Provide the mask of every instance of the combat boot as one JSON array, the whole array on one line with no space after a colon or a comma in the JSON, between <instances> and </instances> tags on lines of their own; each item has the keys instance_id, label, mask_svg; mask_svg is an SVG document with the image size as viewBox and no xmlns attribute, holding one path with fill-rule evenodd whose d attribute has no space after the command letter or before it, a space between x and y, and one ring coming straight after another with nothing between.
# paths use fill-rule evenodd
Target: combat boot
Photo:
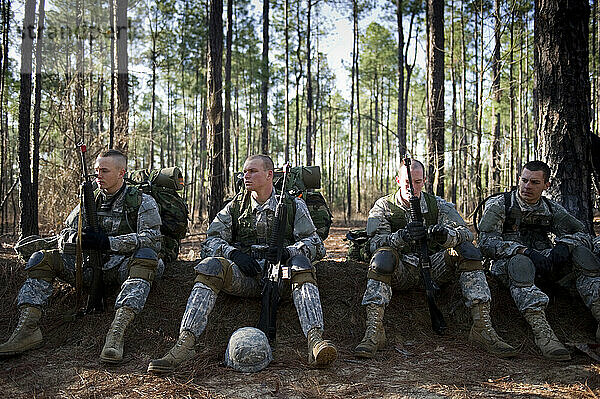
<instances>
[{"instance_id":1,"label":"combat boot","mask_svg":"<svg viewBox=\"0 0 600 399\"><path fill-rule=\"evenodd\" d=\"M337 359L337 350L331 341L322 339L322 331L319 327L314 327L307 333L308 345L308 362L310 366L319 368L328 366Z\"/></svg>"},{"instance_id":2,"label":"combat boot","mask_svg":"<svg viewBox=\"0 0 600 399\"><path fill-rule=\"evenodd\" d=\"M554 360L565 361L571 359L570 353L560 342L549 325L547 321L543 310L531 310L529 309L524 312L524 317L530 325L533 331L536 344L541 351L544 357Z\"/></svg>"},{"instance_id":3,"label":"combat boot","mask_svg":"<svg viewBox=\"0 0 600 399\"><path fill-rule=\"evenodd\" d=\"M471 313L473 321L469 336L469 340L480 345L488 352L496 356L503 358L513 357L517 355L518 351L513 347L501 339L493 328L490 316L490 302L478 303L471 307Z\"/></svg>"},{"instance_id":4,"label":"combat boot","mask_svg":"<svg viewBox=\"0 0 600 399\"><path fill-rule=\"evenodd\" d=\"M384 310L384 306L369 304L366 307L366 330L363 339L355 349L355 356L365 358L370 358L374 357L377 351L385 346L386 340L385 330L383 324Z\"/></svg>"},{"instance_id":5,"label":"combat boot","mask_svg":"<svg viewBox=\"0 0 600 399\"><path fill-rule=\"evenodd\" d=\"M590 308L592 314L598 323L599 323L597 327L595 335L596 339L597 342L600 343L600 301L593 302Z\"/></svg>"},{"instance_id":6,"label":"combat boot","mask_svg":"<svg viewBox=\"0 0 600 399\"><path fill-rule=\"evenodd\" d=\"M194 349L195 341L194 335L189 331L185 330L180 333L178 340L174 346L170 349L164 357L153 360L149 363L147 371L158 374L167 373L174 370L178 366L185 361L192 358L196 353Z\"/></svg>"},{"instance_id":7,"label":"combat boot","mask_svg":"<svg viewBox=\"0 0 600 399\"><path fill-rule=\"evenodd\" d=\"M118 363L122 361L123 357L123 347L124 343L123 341L125 330L134 318L135 314L133 309L129 307L123 306L116 310L115 316L105 340L105 344L100 355L101 361L108 363Z\"/></svg>"},{"instance_id":8,"label":"combat boot","mask_svg":"<svg viewBox=\"0 0 600 399\"><path fill-rule=\"evenodd\" d=\"M26 305L20 308L20 314L17 326L8 340L4 344L0 345L0 356L9 356L19 354L31 349L34 349L42 345L43 339L41 331L38 324L42 314L42 310L36 307Z\"/></svg>"}]
</instances>

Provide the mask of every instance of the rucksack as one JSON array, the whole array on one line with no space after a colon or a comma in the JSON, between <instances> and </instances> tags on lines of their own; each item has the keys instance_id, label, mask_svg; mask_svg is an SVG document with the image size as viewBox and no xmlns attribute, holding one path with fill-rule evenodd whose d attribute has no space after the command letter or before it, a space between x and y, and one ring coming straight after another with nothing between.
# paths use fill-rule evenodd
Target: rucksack
<instances>
[{"instance_id":1,"label":"rucksack","mask_svg":"<svg viewBox=\"0 0 600 399\"><path fill-rule=\"evenodd\" d=\"M129 184L137 186L143 193L151 195L155 200L159 207L159 212L162 220L161 227L162 240L161 251L161 258L166 262L171 262L177 259L179 252L181 240L186 236L188 225L188 213L187 204L177 191L183 190L183 176L181 170L177 167L169 167L169 168L145 170L137 170L132 172L127 180Z\"/></svg>"},{"instance_id":2,"label":"rucksack","mask_svg":"<svg viewBox=\"0 0 600 399\"><path fill-rule=\"evenodd\" d=\"M305 201L311 218L319 236L323 241L328 237L333 218L333 216L327 203L321 192L315 190L321 189L321 174L319 166L299 166L290 168L287 179L286 187L289 194L296 197L301 198ZM274 170L273 183L275 188L279 191L281 191L283 180L283 168L277 168ZM236 187L239 193L243 188L243 173L237 173Z\"/></svg>"},{"instance_id":3,"label":"rucksack","mask_svg":"<svg viewBox=\"0 0 600 399\"><path fill-rule=\"evenodd\" d=\"M369 262L371 256L369 239L365 228L361 229L355 229L348 231L343 241L348 241L348 250L347 255L348 259L352 260L365 262Z\"/></svg>"}]
</instances>

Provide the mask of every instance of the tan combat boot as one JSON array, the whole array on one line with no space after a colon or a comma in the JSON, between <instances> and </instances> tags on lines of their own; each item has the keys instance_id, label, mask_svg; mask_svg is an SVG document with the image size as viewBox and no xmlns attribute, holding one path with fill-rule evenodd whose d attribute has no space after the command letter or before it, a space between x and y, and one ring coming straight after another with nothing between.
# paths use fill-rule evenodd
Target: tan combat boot
<instances>
[{"instance_id":1,"label":"tan combat boot","mask_svg":"<svg viewBox=\"0 0 600 399\"><path fill-rule=\"evenodd\" d=\"M194 335L189 331L185 330L180 333L177 343L170 349L164 357L153 360L149 363L147 371L158 374L171 372L178 366L185 361L192 358L196 353L194 349L195 341Z\"/></svg>"},{"instance_id":2,"label":"tan combat boot","mask_svg":"<svg viewBox=\"0 0 600 399\"><path fill-rule=\"evenodd\" d=\"M322 339L322 332L320 328L314 327L307 333L308 345L308 362L310 366L319 368L328 366L337 359L337 350L331 341Z\"/></svg>"},{"instance_id":3,"label":"tan combat boot","mask_svg":"<svg viewBox=\"0 0 600 399\"><path fill-rule=\"evenodd\" d=\"M524 317L530 325L533 331L536 344L541 351L544 357L554 360L564 361L572 359L571 358L569 351L563 346L554 333L547 321L543 310L526 310L524 313Z\"/></svg>"},{"instance_id":4,"label":"tan combat boot","mask_svg":"<svg viewBox=\"0 0 600 399\"><path fill-rule=\"evenodd\" d=\"M384 310L384 306L381 306L373 304L368 304L366 307L366 330L363 339L355 349L355 356L365 358L370 358L374 357L377 351L385 346L386 342L386 337L383 324Z\"/></svg>"},{"instance_id":5,"label":"tan combat boot","mask_svg":"<svg viewBox=\"0 0 600 399\"><path fill-rule=\"evenodd\" d=\"M105 344L100 355L101 361L109 363L118 363L122 361L123 357L123 347L124 343L123 341L125 330L134 318L135 314L133 309L129 307L124 306L116 310L114 319L108 332L105 340Z\"/></svg>"},{"instance_id":6,"label":"tan combat boot","mask_svg":"<svg viewBox=\"0 0 600 399\"><path fill-rule=\"evenodd\" d=\"M600 343L600 301L597 301L592 304L590 308L592 314L598 323L599 323L597 327L595 335L596 339L597 342Z\"/></svg>"},{"instance_id":7,"label":"tan combat boot","mask_svg":"<svg viewBox=\"0 0 600 399\"><path fill-rule=\"evenodd\" d=\"M517 355L518 351L513 347L502 340L497 334L492 325L490 314L490 302L478 303L471 307L471 312L473 323L469 336L469 340L481 345L485 350L494 355L503 358L513 357Z\"/></svg>"},{"instance_id":8,"label":"tan combat boot","mask_svg":"<svg viewBox=\"0 0 600 399\"><path fill-rule=\"evenodd\" d=\"M28 306L26 305L21 307L20 314L17 326L8 340L4 344L0 345L0 356L9 356L19 354L31 349L34 349L42 345L43 339L41 331L39 327L39 323L42 313L41 309L33 306Z\"/></svg>"}]
</instances>

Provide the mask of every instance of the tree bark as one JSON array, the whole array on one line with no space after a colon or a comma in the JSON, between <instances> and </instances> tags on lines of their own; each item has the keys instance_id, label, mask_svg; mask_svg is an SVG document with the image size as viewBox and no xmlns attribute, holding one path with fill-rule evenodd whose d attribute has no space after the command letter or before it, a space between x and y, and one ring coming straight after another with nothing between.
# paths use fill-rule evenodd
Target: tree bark
<instances>
[{"instance_id":1,"label":"tree bark","mask_svg":"<svg viewBox=\"0 0 600 399\"><path fill-rule=\"evenodd\" d=\"M500 8L500 0L495 0L494 24L495 22L494 30L495 44L492 59L492 88L493 94L492 109L493 121L492 130L493 134L492 151L492 179L491 192L497 192L500 188L500 103L501 99L500 80L500 59L501 37Z\"/></svg>"},{"instance_id":2,"label":"tree bark","mask_svg":"<svg viewBox=\"0 0 600 399\"><path fill-rule=\"evenodd\" d=\"M550 192L567 210L586 225L589 232L593 232L592 227L591 172L591 134L589 125L590 117L589 49L588 43L590 7L586 0L555 1L543 0L536 0L537 18L535 22L536 41L535 45L539 55L539 77L538 82L539 96L540 134L543 158L547 160L555 179Z\"/></svg>"},{"instance_id":3,"label":"tree bark","mask_svg":"<svg viewBox=\"0 0 600 399\"><path fill-rule=\"evenodd\" d=\"M306 94L307 94L306 111L307 118L306 123L306 165L312 165L313 161L313 148L312 146L313 124L312 116L313 100L311 66L311 42L310 38L311 32L311 0L307 0L307 20L306 43L307 81L307 85Z\"/></svg>"},{"instance_id":4,"label":"tree bark","mask_svg":"<svg viewBox=\"0 0 600 399\"><path fill-rule=\"evenodd\" d=\"M35 57L36 61L36 69L34 114L33 135L33 148L32 171L32 183L33 213L34 225L38 225L38 203L39 171L40 128L41 111L42 89L42 73L43 61L42 56L43 40L43 36L45 16L45 0L40 0L38 8L38 22Z\"/></svg>"},{"instance_id":5,"label":"tree bark","mask_svg":"<svg viewBox=\"0 0 600 399\"><path fill-rule=\"evenodd\" d=\"M222 0L210 0L209 27L208 37L209 41L208 52L207 84L208 92L208 107L207 111L208 125L208 135L211 141L211 171L210 182L209 221L213 219L223 206L224 185L223 166L223 152L222 154L223 143L222 98L221 100L222 83L223 22L222 17L223 5Z\"/></svg>"},{"instance_id":6,"label":"tree bark","mask_svg":"<svg viewBox=\"0 0 600 399\"><path fill-rule=\"evenodd\" d=\"M232 45L233 33L233 0L227 0L227 27L226 46L225 69L225 87L224 122L224 165L225 181L226 187L230 187L230 174L229 169L231 165L231 86L232 88L231 79Z\"/></svg>"},{"instance_id":7,"label":"tree bark","mask_svg":"<svg viewBox=\"0 0 600 399\"><path fill-rule=\"evenodd\" d=\"M269 153L269 141L268 118L268 109L267 100L269 80L269 61L268 57L269 39L269 0L263 0L263 40L261 72L261 151L264 155Z\"/></svg>"},{"instance_id":8,"label":"tree bark","mask_svg":"<svg viewBox=\"0 0 600 399\"><path fill-rule=\"evenodd\" d=\"M117 88L117 102L115 124L115 135L116 141L115 146L126 154L128 147L129 102L128 89L128 52L127 48L128 30L128 23L127 14L128 0L114 0L116 4L115 11L115 29L117 79L116 83Z\"/></svg>"}]
</instances>

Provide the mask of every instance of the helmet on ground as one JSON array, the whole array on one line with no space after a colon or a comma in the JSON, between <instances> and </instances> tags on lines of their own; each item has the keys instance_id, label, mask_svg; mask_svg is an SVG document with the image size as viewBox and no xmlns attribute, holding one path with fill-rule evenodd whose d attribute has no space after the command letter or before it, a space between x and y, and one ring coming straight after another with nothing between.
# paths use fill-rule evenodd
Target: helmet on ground
<instances>
[{"instance_id":1,"label":"helmet on ground","mask_svg":"<svg viewBox=\"0 0 600 399\"><path fill-rule=\"evenodd\" d=\"M241 372L256 372L265 368L272 361L272 352L266 335L259 329L252 327L245 327L237 329L231 336L225 354L225 365Z\"/></svg>"}]
</instances>

